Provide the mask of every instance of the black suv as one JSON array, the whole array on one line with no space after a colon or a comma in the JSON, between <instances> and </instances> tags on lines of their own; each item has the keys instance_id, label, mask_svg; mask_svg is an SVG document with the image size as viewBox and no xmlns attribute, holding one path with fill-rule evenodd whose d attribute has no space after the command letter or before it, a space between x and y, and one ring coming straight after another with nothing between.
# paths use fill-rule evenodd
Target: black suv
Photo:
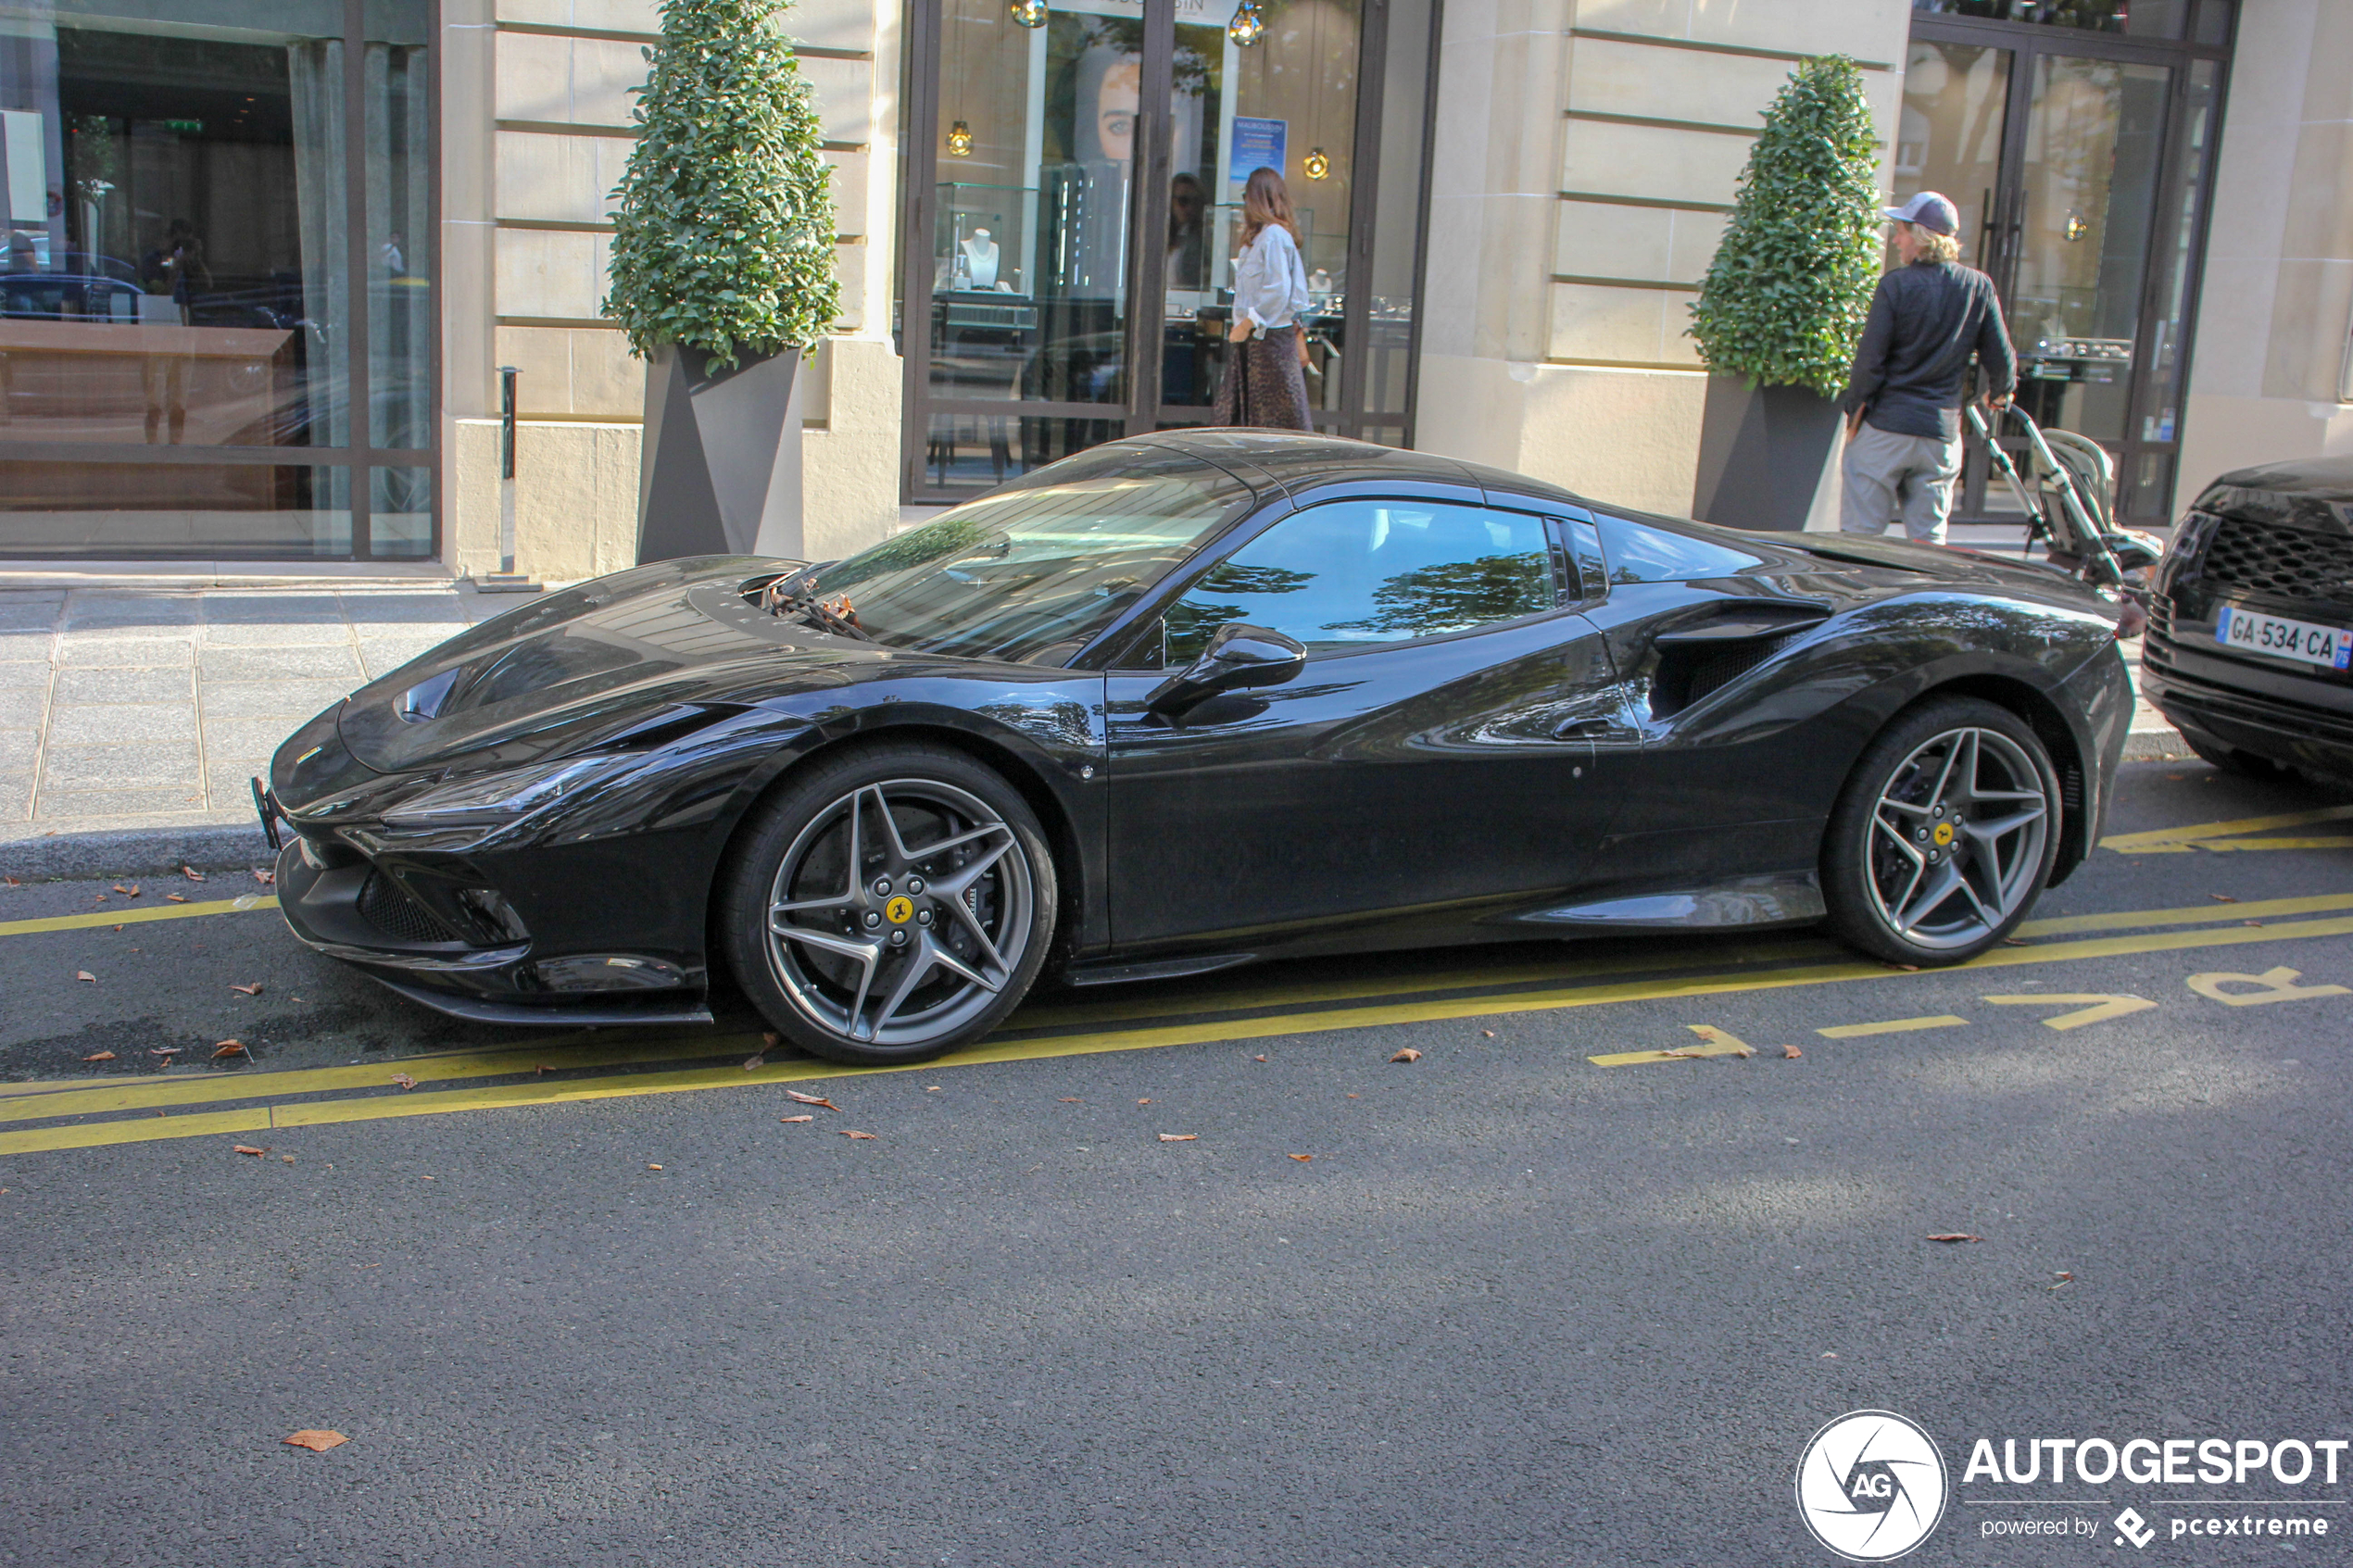
<instances>
[{"instance_id":1,"label":"black suv","mask_svg":"<svg viewBox=\"0 0 2353 1568\"><path fill-rule=\"evenodd\" d=\"M2158 568L2143 664L2145 693L2200 756L2219 766L2262 773L2287 765L2321 776L2353 779L2353 458L2338 458L2273 465L2227 473L2198 496Z\"/></svg>"}]
</instances>

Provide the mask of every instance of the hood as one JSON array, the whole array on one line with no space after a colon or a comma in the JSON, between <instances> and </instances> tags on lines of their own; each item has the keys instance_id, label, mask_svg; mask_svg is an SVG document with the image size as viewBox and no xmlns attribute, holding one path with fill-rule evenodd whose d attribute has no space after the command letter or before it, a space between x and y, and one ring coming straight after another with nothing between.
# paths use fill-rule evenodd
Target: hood
<instances>
[{"instance_id":1,"label":"hood","mask_svg":"<svg viewBox=\"0 0 2353 1568\"><path fill-rule=\"evenodd\" d=\"M698 558L635 569L547 596L476 626L354 694L340 709L336 730L352 758L380 773L436 767L461 757L507 767L705 720L787 692L843 684L862 666L888 664L894 653L777 621L745 602L742 592L803 563L749 557Z\"/></svg>"},{"instance_id":2,"label":"hood","mask_svg":"<svg viewBox=\"0 0 2353 1568\"><path fill-rule=\"evenodd\" d=\"M1918 574L1920 588L1938 584L1999 593L2024 593L2045 598L2057 596L2086 607L2106 606L2094 591L2058 568L2041 561L2015 559L1972 549L1928 545L1869 535L1835 533L1745 534L1743 542L1762 543L1794 564L1812 569L1861 566L1890 574L1879 580L1883 586L1903 587L1893 573Z\"/></svg>"},{"instance_id":3,"label":"hood","mask_svg":"<svg viewBox=\"0 0 2353 1568\"><path fill-rule=\"evenodd\" d=\"M2336 457L2253 467L2224 474L2197 497L2195 511L2335 533L2353 533L2353 457Z\"/></svg>"}]
</instances>

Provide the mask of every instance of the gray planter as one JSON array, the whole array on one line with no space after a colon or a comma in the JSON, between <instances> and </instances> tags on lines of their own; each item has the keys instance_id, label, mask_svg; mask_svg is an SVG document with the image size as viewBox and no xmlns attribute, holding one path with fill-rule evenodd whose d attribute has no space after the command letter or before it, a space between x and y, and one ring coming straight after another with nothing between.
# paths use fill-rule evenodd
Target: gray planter
<instances>
[{"instance_id":1,"label":"gray planter","mask_svg":"<svg viewBox=\"0 0 2353 1568\"><path fill-rule=\"evenodd\" d=\"M707 353L692 348L665 345L648 361L636 560L640 563L714 554L759 554L798 558L801 555L800 354L794 350L761 358L739 355L734 369L712 371Z\"/></svg>"},{"instance_id":2,"label":"gray planter","mask_svg":"<svg viewBox=\"0 0 2353 1568\"><path fill-rule=\"evenodd\" d=\"M1749 385L1742 378L1711 374L1707 386L1692 515L1713 524L1769 531L1835 530L1838 497L1842 420L1833 400L1803 387Z\"/></svg>"}]
</instances>

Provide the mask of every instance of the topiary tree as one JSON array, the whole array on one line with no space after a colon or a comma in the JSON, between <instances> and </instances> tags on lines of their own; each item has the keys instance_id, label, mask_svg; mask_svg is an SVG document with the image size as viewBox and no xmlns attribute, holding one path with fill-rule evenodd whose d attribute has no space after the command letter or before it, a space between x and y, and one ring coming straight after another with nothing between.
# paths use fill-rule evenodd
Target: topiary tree
<instances>
[{"instance_id":1,"label":"topiary tree","mask_svg":"<svg viewBox=\"0 0 2353 1568\"><path fill-rule=\"evenodd\" d=\"M775 25L788 0L662 0L662 43L646 52L652 69L633 116L644 130L620 185L606 312L620 322L641 358L667 343L704 350L721 367L733 367L740 351L756 357L812 347L838 314L839 288L835 273L835 220L819 120L790 45Z\"/></svg>"},{"instance_id":2,"label":"topiary tree","mask_svg":"<svg viewBox=\"0 0 2353 1568\"><path fill-rule=\"evenodd\" d=\"M1830 395L1842 388L1880 271L1881 207L1876 172L1878 144L1858 66L1843 56L1804 61L1778 94L1742 177L1730 220L1692 308L1692 335L1710 370L1763 384L1805 387Z\"/></svg>"}]
</instances>

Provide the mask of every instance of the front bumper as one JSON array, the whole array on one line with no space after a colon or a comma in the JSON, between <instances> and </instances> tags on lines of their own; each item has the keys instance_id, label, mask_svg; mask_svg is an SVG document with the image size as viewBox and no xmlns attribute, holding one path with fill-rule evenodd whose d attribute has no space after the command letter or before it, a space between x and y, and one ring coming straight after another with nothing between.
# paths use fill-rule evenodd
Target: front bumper
<instances>
[{"instance_id":1,"label":"front bumper","mask_svg":"<svg viewBox=\"0 0 2353 1568\"><path fill-rule=\"evenodd\" d=\"M314 950L352 965L404 997L454 1016L483 1022L558 1026L710 1022L701 968L654 954L585 951L545 952L517 919L498 932L485 914L480 926L438 896L420 897L409 890L420 869L353 856L333 864L298 838L280 851L276 873L281 912L294 935Z\"/></svg>"},{"instance_id":2,"label":"front bumper","mask_svg":"<svg viewBox=\"0 0 2353 1568\"><path fill-rule=\"evenodd\" d=\"M2144 662L2143 682L2145 696L2176 728L2224 750L2235 750L2331 776L2353 778L2353 719L2330 708L2306 704L2195 676L2150 659Z\"/></svg>"}]
</instances>

